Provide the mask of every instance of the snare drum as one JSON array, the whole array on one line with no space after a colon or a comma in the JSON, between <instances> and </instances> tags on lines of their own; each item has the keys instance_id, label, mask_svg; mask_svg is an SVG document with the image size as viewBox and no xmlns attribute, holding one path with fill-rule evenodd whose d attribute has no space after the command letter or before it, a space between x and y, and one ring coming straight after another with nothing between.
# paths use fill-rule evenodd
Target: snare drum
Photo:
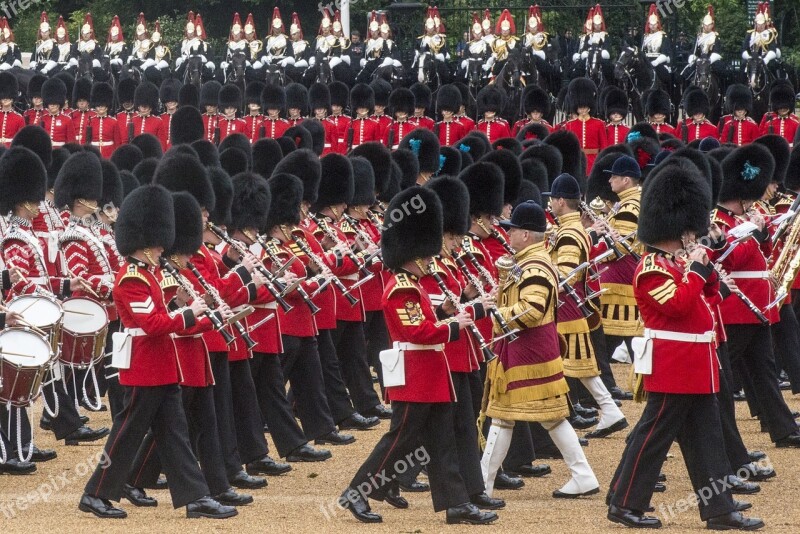
<instances>
[{"instance_id":1,"label":"snare drum","mask_svg":"<svg viewBox=\"0 0 800 534\"><path fill-rule=\"evenodd\" d=\"M106 309L96 301L88 298L76 297L64 301L62 305L64 316L61 338L61 350L58 358L62 363L73 368L83 369L98 364L105 351L106 337L109 322Z\"/></svg>"},{"instance_id":2,"label":"snare drum","mask_svg":"<svg viewBox=\"0 0 800 534\"><path fill-rule=\"evenodd\" d=\"M13 406L26 407L40 395L42 382L46 373L49 369L52 358L52 351L47 339L25 328L14 327L0 331L0 403L9 403Z\"/></svg>"},{"instance_id":3,"label":"snare drum","mask_svg":"<svg viewBox=\"0 0 800 534\"><path fill-rule=\"evenodd\" d=\"M23 295L14 298L7 304L7 308L22 315L27 322L45 332L51 347L54 359L58 354L63 316L62 305L53 297L41 295Z\"/></svg>"}]
</instances>

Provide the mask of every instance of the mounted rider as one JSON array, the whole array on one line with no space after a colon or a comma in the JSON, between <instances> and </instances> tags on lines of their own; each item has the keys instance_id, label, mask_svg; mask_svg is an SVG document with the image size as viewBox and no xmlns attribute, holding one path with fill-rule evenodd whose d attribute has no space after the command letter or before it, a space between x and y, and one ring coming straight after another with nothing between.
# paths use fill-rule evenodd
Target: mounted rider
<instances>
[{"instance_id":1,"label":"mounted rider","mask_svg":"<svg viewBox=\"0 0 800 534\"><path fill-rule=\"evenodd\" d=\"M519 38L515 35L516 31L514 19L506 8L496 22L495 37L491 46L492 50L492 54L487 63L490 66L493 76L498 74L505 65L509 58L517 56L521 47L517 45Z\"/></svg>"},{"instance_id":2,"label":"mounted rider","mask_svg":"<svg viewBox=\"0 0 800 534\"><path fill-rule=\"evenodd\" d=\"M299 17L296 12L292 12L292 22L289 29L290 39L289 61L286 70L287 76L292 80L299 83L303 78L309 66L309 62L313 55L311 47L307 40L304 39L303 31Z\"/></svg>"},{"instance_id":3,"label":"mounted rider","mask_svg":"<svg viewBox=\"0 0 800 534\"><path fill-rule=\"evenodd\" d=\"M51 28L47 12L41 12L40 23L37 34L37 38L34 55L33 68L37 71L45 75L54 74L60 70L58 63L60 51L51 35Z\"/></svg>"},{"instance_id":4,"label":"mounted rider","mask_svg":"<svg viewBox=\"0 0 800 534\"><path fill-rule=\"evenodd\" d=\"M78 64L78 57L77 48L70 40L66 25L63 19L63 16L59 16L56 28L56 33L55 46L59 49L58 63L63 71L67 71L74 75L77 70Z\"/></svg>"},{"instance_id":5,"label":"mounted rider","mask_svg":"<svg viewBox=\"0 0 800 534\"><path fill-rule=\"evenodd\" d=\"M460 65L460 77L468 79L473 69L479 67L486 71L490 70L491 66L486 63L491 56L492 50L491 46L485 37L481 22L477 13L473 11L473 21L470 34L470 39L464 52L464 55ZM483 76L488 78L488 73Z\"/></svg>"},{"instance_id":6,"label":"mounted rider","mask_svg":"<svg viewBox=\"0 0 800 534\"><path fill-rule=\"evenodd\" d=\"M781 58L781 52L777 45L778 33L773 24L769 10L769 1L758 3L754 19L754 27L748 31L743 43L742 50L743 67L746 67L747 62L752 58L760 58L774 75L777 69L777 61L772 61Z\"/></svg>"},{"instance_id":7,"label":"mounted rider","mask_svg":"<svg viewBox=\"0 0 800 534\"><path fill-rule=\"evenodd\" d=\"M672 44L670 39L663 29L660 17L657 8L655 4L651 4L647 20L645 25L641 48L643 53L655 70L662 85L668 87L672 85L671 72L671 68Z\"/></svg>"},{"instance_id":8,"label":"mounted rider","mask_svg":"<svg viewBox=\"0 0 800 534\"><path fill-rule=\"evenodd\" d=\"M93 20L91 13L86 13L81 27L78 44L76 45L78 58L85 54L91 59L92 67L98 70L101 66L99 60L102 56L103 51L98 44L95 34Z\"/></svg>"},{"instance_id":9,"label":"mounted rider","mask_svg":"<svg viewBox=\"0 0 800 534\"><path fill-rule=\"evenodd\" d=\"M593 52L599 53L599 58L600 66L604 76L608 79L611 79L611 70L609 46L610 42L600 4L597 4L590 9L584 25L584 34L581 38L578 51L572 58L575 65L575 72L579 75L587 75L586 70L586 62L590 57Z\"/></svg>"},{"instance_id":10,"label":"mounted rider","mask_svg":"<svg viewBox=\"0 0 800 534\"><path fill-rule=\"evenodd\" d=\"M688 57L688 64L682 73L685 80L691 80L696 70L695 63L698 59L707 59L710 63L712 72L719 74L723 64L718 62L721 58L719 51L723 50L718 34L715 30L714 11L713 6L708 5L706 14L702 20L702 24L701 31L697 37L693 53Z\"/></svg>"},{"instance_id":11,"label":"mounted rider","mask_svg":"<svg viewBox=\"0 0 800 534\"><path fill-rule=\"evenodd\" d=\"M437 61L436 66L441 83L447 83L449 79L448 70L446 63L450 58L446 40L445 29L443 25L437 7L428 7L425 23L425 33L417 39L417 48L414 61L412 65L412 69L418 67L420 74L418 77L418 82L424 67L425 58L427 53Z\"/></svg>"},{"instance_id":12,"label":"mounted rider","mask_svg":"<svg viewBox=\"0 0 800 534\"><path fill-rule=\"evenodd\" d=\"M246 68L249 72L253 67L252 61L256 58L261 46L260 41L254 40L248 41L242 26L239 13L235 12L233 16L233 20L226 48L226 59L219 64L226 79L228 78L228 70L231 60L235 55L240 54L245 58ZM248 18L248 22L252 22L252 13ZM255 54L253 52L255 47Z\"/></svg>"},{"instance_id":13,"label":"mounted rider","mask_svg":"<svg viewBox=\"0 0 800 534\"><path fill-rule=\"evenodd\" d=\"M272 17L270 29L270 33L264 40L264 48L261 57L261 62L265 65L278 65L284 69L290 64L289 39L285 32L285 27L279 9L275 6Z\"/></svg>"},{"instance_id":14,"label":"mounted rider","mask_svg":"<svg viewBox=\"0 0 800 534\"><path fill-rule=\"evenodd\" d=\"M336 11L332 18L329 10L325 8L316 39L314 56L309 60L309 64L316 67L315 71L321 66L316 64L321 61L327 62L332 70L336 80L344 81L350 79L352 74L349 67L350 58L344 51L350 47L350 40L343 35L340 16L340 12Z\"/></svg>"},{"instance_id":15,"label":"mounted rider","mask_svg":"<svg viewBox=\"0 0 800 534\"><path fill-rule=\"evenodd\" d=\"M6 16L0 19L0 71L4 71L13 67L22 68L21 51L17 45Z\"/></svg>"},{"instance_id":16,"label":"mounted rider","mask_svg":"<svg viewBox=\"0 0 800 534\"><path fill-rule=\"evenodd\" d=\"M162 42L162 34L159 20L156 20L154 24L154 30L151 37L152 45L148 57L149 60L155 63L153 68L158 70L163 75L169 73L170 67L169 62L171 59L171 50Z\"/></svg>"},{"instance_id":17,"label":"mounted rider","mask_svg":"<svg viewBox=\"0 0 800 534\"><path fill-rule=\"evenodd\" d=\"M557 43L551 40L549 35L546 31L539 5L529 6L528 17L526 27L526 32L523 34L521 42L523 49L525 55L529 54L537 69L542 75L553 75L556 69L547 61L546 50L554 49L557 53Z\"/></svg>"},{"instance_id":18,"label":"mounted rider","mask_svg":"<svg viewBox=\"0 0 800 534\"><path fill-rule=\"evenodd\" d=\"M137 21L135 28L135 37L131 47L131 51L127 61L129 65L134 66L143 70L155 64L152 60L148 61L148 56L153 45L150 34L147 29L147 25L144 14L140 12Z\"/></svg>"},{"instance_id":19,"label":"mounted rider","mask_svg":"<svg viewBox=\"0 0 800 534\"><path fill-rule=\"evenodd\" d=\"M203 22L200 14L195 15L191 10L187 16L184 34L184 38L181 43L181 57L176 59L176 68L179 74L182 78L186 68L185 63L188 58L195 56L200 57L204 65L204 78L212 76L215 66L208 58L208 46L206 42L206 34Z\"/></svg>"},{"instance_id":20,"label":"mounted rider","mask_svg":"<svg viewBox=\"0 0 800 534\"><path fill-rule=\"evenodd\" d=\"M392 38L391 30L384 13L381 14L379 19L374 9L371 14L371 19L368 28L368 35L365 44L365 57L360 60L361 71L359 75L359 81L367 82L375 70L380 67L388 67L401 68L402 66L399 60L399 53Z\"/></svg>"},{"instance_id":21,"label":"mounted rider","mask_svg":"<svg viewBox=\"0 0 800 534\"><path fill-rule=\"evenodd\" d=\"M112 70L115 74L119 74L123 66L127 61L129 57L129 51L124 39L123 33L119 17L115 15L110 26L107 38L107 42L104 49L104 55L109 58Z\"/></svg>"}]
</instances>

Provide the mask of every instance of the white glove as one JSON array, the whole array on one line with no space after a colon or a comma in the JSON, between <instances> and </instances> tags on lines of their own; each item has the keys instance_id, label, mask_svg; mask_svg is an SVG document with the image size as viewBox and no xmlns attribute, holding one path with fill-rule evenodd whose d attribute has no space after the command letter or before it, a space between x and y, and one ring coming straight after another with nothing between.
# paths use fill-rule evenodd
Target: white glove
<instances>
[{"instance_id":1,"label":"white glove","mask_svg":"<svg viewBox=\"0 0 800 534\"><path fill-rule=\"evenodd\" d=\"M162 70L169 69L169 65L167 61L165 60L161 60L156 65L158 69Z\"/></svg>"},{"instance_id":2,"label":"white glove","mask_svg":"<svg viewBox=\"0 0 800 534\"><path fill-rule=\"evenodd\" d=\"M202 55L198 56L200 57L203 63L207 63L208 61L206 57L207 56Z\"/></svg>"},{"instance_id":3,"label":"white glove","mask_svg":"<svg viewBox=\"0 0 800 534\"><path fill-rule=\"evenodd\" d=\"M381 66L387 67L385 66L390 66L394 63L393 62L392 58L389 57L385 58L381 64Z\"/></svg>"},{"instance_id":4,"label":"white glove","mask_svg":"<svg viewBox=\"0 0 800 534\"><path fill-rule=\"evenodd\" d=\"M341 55L341 60L347 64L349 66L351 63L351 59L349 55L343 55L342 57Z\"/></svg>"},{"instance_id":5,"label":"white glove","mask_svg":"<svg viewBox=\"0 0 800 534\"><path fill-rule=\"evenodd\" d=\"M211 70L213 70L215 69L215 65L213 62L209 61L205 63L205 67Z\"/></svg>"},{"instance_id":6,"label":"white glove","mask_svg":"<svg viewBox=\"0 0 800 534\"><path fill-rule=\"evenodd\" d=\"M485 67L487 66L490 68L493 66L496 60L496 58L493 54L487 61Z\"/></svg>"},{"instance_id":7,"label":"white glove","mask_svg":"<svg viewBox=\"0 0 800 534\"><path fill-rule=\"evenodd\" d=\"M697 58L695 58L697 57L693 54L688 57L688 63L690 64L694 64Z\"/></svg>"},{"instance_id":8,"label":"white glove","mask_svg":"<svg viewBox=\"0 0 800 534\"><path fill-rule=\"evenodd\" d=\"M261 69L263 67L263 63L260 61L255 61L257 62L253 63L253 68L259 70L257 69Z\"/></svg>"},{"instance_id":9,"label":"white glove","mask_svg":"<svg viewBox=\"0 0 800 534\"><path fill-rule=\"evenodd\" d=\"M296 60L294 66L297 68L304 69L308 67L309 66L308 62L304 59L298 61L297 62Z\"/></svg>"},{"instance_id":10,"label":"white glove","mask_svg":"<svg viewBox=\"0 0 800 534\"><path fill-rule=\"evenodd\" d=\"M536 50L532 51L533 56L534 55L541 58L542 60L546 60L546 58L545 53L541 50Z\"/></svg>"},{"instance_id":11,"label":"white glove","mask_svg":"<svg viewBox=\"0 0 800 534\"><path fill-rule=\"evenodd\" d=\"M462 60L461 64L460 62L461 69L466 70L468 66L468 60L464 59L466 60Z\"/></svg>"},{"instance_id":12,"label":"white glove","mask_svg":"<svg viewBox=\"0 0 800 534\"><path fill-rule=\"evenodd\" d=\"M402 64L397 60L392 60L392 65L396 68L401 68L402 66Z\"/></svg>"},{"instance_id":13,"label":"white glove","mask_svg":"<svg viewBox=\"0 0 800 534\"><path fill-rule=\"evenodd\" d=\"M435 58L440 61L443 62L445 61L445 57L444 54L440 53L439 54L435 54Z\"/></svg>"},{"instance_id":14,"label":"white glove","mask_svg":"<svg viewBox=\"0 0 800 534\"><path fill-rule=\"evenodd\" d=\"M607 60L610 59L610 55L608 51L604 50L601 51L601 56L602 58Z\"/></svg>"},{"instance_id":15,"label":"white glove","mask_svg":"<svg viewBox=\"0 0 800 534\"><path fill-rule=\"evenodd\" d=\"M491 69L491 65L487 63L482 66L482 69L486 72L487 72Z\"/></svg>"},{"instance_id":16,"label":"white glove","mask_svg":"<svg viewBox=\"0 0 800 534\"><path fill-rule=\"evenodd\" d=\"M20 68L22 68L22 64L20 60L14 60L13 64L12 66Z\"/></svg>"},{"instance_id":17,"label":"white glove","mask_svg":"<svg viewBox=\"0 0 800 534\"><path fill-rule=\"evenodd\" d=\"M78 62L76 58L73 58L68 61L68 65L71 67L76 67L78 66Z\"/></svg>"},{"instance_id":18,"label":"white glove","mask_svg":"<svg viewBox=\"0 0 800 534\"><path fill-rule=\"evenodd\" d=\"M146 70L146 69L155 65L155 60L148 58L142 63L141 68L142 70ZM176 60L176 65L179 66L182 58L178 58L177 62Z\"/></svg>"},{"instance_id":19,"label":"white glove","mask_svg":"<svg viewBox=\"0 0 800 534\"><path fill-rule=\"evenodd\" d=\"M580 53L580 59L586 60L587 59L589 54L588 51L583 51L585 52Z\"/></svg>"},{"instance_id":20,"label":"white glove","mask_svg":"<svg viewBox=\"0 0 800 534\"><path fill-rule=\"evenodd\" d=\"M223 71L227 70L227 69L229 65L230 64L226 61L222 61L224 62L221 62L220 66Z\"/></svg>"},{"instance_id":21,"label":"white glove","mask_svg":"<svg viewBox=\"0 0 800 534\"><path fill-rule=\"evenodd\" d=\"M751 59L751 55L750 55L749 51L745 50L742 53L742 59L747 60Z\"/></svg>"},{"instance_id":22,"label":"white glove","mask_svg":"<svg viewBox=\"0 0 800 534\"><path fill-rule=\"evenodd\" d=\"M312 56L309 60L309 64L310 66L314 66L316 62L316 58Z\"/></svg>"},{"instance_id":23,"label":"white glove","mask_svg":"<svg viewBox=\"0 0 800 534\"><path fill-rule=\"evenodd\" d=\"M765 64L767 64L772 60L776 58L776 52L774 51L770 51L764 56L763 60Z\"/></svg>"},{"instance_id":24,"label":"white glove","mask_svg":"<svg viewBox=\"0 0 800 534\"><path fill-rule=\"evenodd\" d=\"M280 65L285 68L290 65L294 65L294 58L291 57L287 57L280 61Z\"/></svg>"},{"instance_id":25,"label":"white glove","mask_svg":"<svg viewBox=\"0 0 800 534\"><path fill-rule=\"evenodd\" d=\"M657 67L662 64L665 63L669 62L669 58L665 55L664 54L660 54L656 59L651 62L652 67Z\"/></svg>"},{"instance_id":26,"label":"white glove","mask_svg":"<svg viewBox=\"0 0 800 534\"><path fill-rule=\"evenodd\" d=\"M13 67L12 66L12 65L7 63L4 63L0 64L0 71L5 71Z\"/></svg>"},{"instance_id":27,"label":"white glove","mask_svg":"<svg viewBox=\"0 0 800 534\"><path fill-rule=\"evenodd\" d=\"M580 54L578 53L574 53L572 57L572 61L575 62L577 62L580 58Z\"/></svg>"},{"instance_id":28,"label":"white glove","mask_svg":"<svg viewBox=\"0 0 800 534\"><path fill-rule=\"evenodd\" d=\"M184 60L184 57L180 57L176 59L176 68L180 67L182 64ZM151 61L149 59L144 62L143 66L143 68L146 63L147 65L147 61Z\"/></svg>"},{"instance_id":29,"label":"white glove","mask_svg":"<svg viewBox=\"0 0 800 534\"><path fill-rule=\"evenodd\" d=\"M338 57L332 57L329 61L330 68L332 69L342 63L342 59Z\"/></svg>"},{"instance_id":30,"label":"white glove","mask_svg":"<svg viewBox=\"0 0 800 534\"><path fill-rule=\"evenodd\" d=\"M366 64L366 59L362 58L359 62L360 67L363 68Z\"/></svg>"},{"instance_id":31,"label":"white glove","mask_svg":"<svg viewBox=\"0 0 800 534\"><path fill-rule=\"evenodd\" d=\"M712 64L721 59L721 55L717 53L711 53L709 57L709 62Z\"/></svg>"},{"instance_id":32,"label":"white glove","mask_svg":"<svg viewBox=\"0 0 800 534\"><path fill-rule=\"evenodd\" d=\"M111 64L114 65L121 66L123 65L123 61L119 58L116 58L111 60ZM98 61L98 65L99 67L99 63Z\"/></svg>"}]
</instances>

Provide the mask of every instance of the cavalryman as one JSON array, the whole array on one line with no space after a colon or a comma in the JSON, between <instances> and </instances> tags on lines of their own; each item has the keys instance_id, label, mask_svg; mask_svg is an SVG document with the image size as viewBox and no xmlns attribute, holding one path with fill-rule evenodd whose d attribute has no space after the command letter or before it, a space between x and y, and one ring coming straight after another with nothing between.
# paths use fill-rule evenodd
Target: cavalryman
<instances>
[{"instance_id":1,"label":"cavalryman","mask_svg":"<svg viewBox=\"0 0 800 534\"><path fill-rule=\"evenodd\" d=\"M287 63L286 72L289 77L296 82L300 82L309 66L309 61L312 56L312 50L308 42L304 39L302 27L297 13L292 13L292 21L289 32L290 38L289 60Z\"/></svg>"},{"instance_id":2,"label":"cavalryman","mask_svg":"<svg viewBox=\"0 0 800 534\"><path fill-rule=\"evenodd\" d=\"M97 41L94 30L93 21L91 13L87 13L84 17L84 20L80 30L79 39L76 46L78 55L81 56L85 55L91 60L93 68L100 68L99 58L103 56L103 50Z\"/></svg>"},{"instance_id":3,"label":"cavalryman","mask_svg":"<svg viewBox=\"0 0 800 534\"><path fill-rule=\"evenodd\" d=\"M9 69L13 67L22 68L22 60L21 51L15 41L14 35L5 16L0 19L0 71Z\"/></svg>"},{"instance_id":4,"label":"cavalryman","mask_svg":"<svg viewBox=\"0 0 800 534\"><path fill-rule=\"evenodd\" d=\"M490 67L493 75L498 74L506 63L510 56L519 54L519 48L517 44L519 37L515 35L516 31L515 27L514 20L509 11L505 9L497 20L495 32L495 38L491 44L492 54L487 63Z\"/></svg>"},{"instance_id":5,"label":"cavalryman","mask_svg":"<svg viewBox=\"0 0 800 534\"><path fill-rule=\"evenodd\" d=\"M492 51L490 44L484 39L484 33L477 13L473 12L473 22L470 31L470 39L464 52L464 55L460 67L463 73L463 77L469 79L472 72L480 72L478 69L488 72L491 68L487 63Z\"/></svg>"},{"instance_id":6,"label":"cavalryman","mask_svg":"<svg viewBox=\"0 0 800 534\"><path fill-rule=\"evenodd\" d=\"M77 48L70 40L66 25L63 19L63 16L59 16L55 32L55 47L59 49L58 62L61 69L73 73L77 70L78 64L78 55Z\"/></svg>"},{"instance_id":7,"label":"cavalryman","mask_svg":"<svg viewBox=\"0 0 800 534\"><path fill-rule=\"evenodd\" d=\"M144 70L151 66L154 66L154 60L148 60L150 51L153 45L150 35L147 29L147 24L143 13L139 13L135 28L135 37L131 47L130 55L128 57L128 63L139 67Z\"/></svg>"},{"instance_id":8,"label":"cavalryman","mask_svg":"<svg viewBox=\"0 0 800 534\"><path fill-rule=\"evenodd\" d=\"M672 53L672 45L669 37L662 27L660 18L656 4L651 4L642 39L642 50L645 55L652 65L661 81L662 85L667 86L671 86L671 70L670 65Z\"/></svg>"},{"instance_id":9,"label":"cavalryman","mask_svg":"<svg viewBox=\"0 0 800 534\"><path fill-rule=\"evenodd\" d=\"M721 58L722 44L719 38L719 34L715 30L714 10L713 6L709 5L706 13L701 22L701 30L697 37L695 45L692 53L688 59L688 64L683 73L685 79L690 80L695 73L696 68L695 64L698 59L702 59L708 61L713 71L720 71L720 64L716 64Z\"/></svg>"},{"instance_id":10,"label":"cavalryman","mask_svg":"<svg viewBox=\"0 0 800 534\"><path fill-rule=\"evenodd\" d=\"M45 75L52 73L58 72L59 48L55 45L55 41L51 35L51 28L47 12L42 12L39 26L37 32L37 38L35 48L35 69Z\"/></svg>"},{"instance_id":11,"label":"cavalryman","mask_svg":"<svg viewBox=\"0 0 800 534\"><path fill-rule=\"evenodd\" d=\"M774 62L771 66L771 62L779 58L781 54L780 50L777 45L778 33L773 24L770 14L770 3L768 1L758 3L754 19L754 27L748 31L743 43L742 50L743 68L746 68L746 62L754 58L761 59L761 61L773 71L775 70Z\"/></svg>"},{"instance_id":12,"label":"cavalryman","mask_svg":"<svg viewBox=\"0 0 800 534\"><path fill-rule=\"evenodd\" d=\"M547 62L545 50L554 45L545 29L544 23L539 5L535 5L529 7L526 29L521 42L523 49L529 51L539 73L549 73L553 70Z\"/></svg>"},{"instance_id":13,"label":"cavalryman","mask_svg":"<svg viewBox=\"0 0 800 534\"><path fill-rule=\"evenodd\" d=\"M578 52L573 55L573 59L579 72L588 75L586 71L586 62L590 60L590 55L596 54L594 60L603 71L610 76L610 54L609 50L610 46L608 35L606 31L605 22L600 5L596 4L589 12L587 16L586 23L584 28L585 32L581 39Z\"/></svg>"},{"instance_id":14,"label":"cavalryman","mask_svg":"<svg viewBox=\"0 0 800 534\"><path fill-rule=\"evenodd\" d=\"M127 46L125 42L119 17L115 14L108 32L107 42L105 46L104 53L110 60L114 72L119 72L128 59L129 53Z\"/></svg>"}]
</instances>

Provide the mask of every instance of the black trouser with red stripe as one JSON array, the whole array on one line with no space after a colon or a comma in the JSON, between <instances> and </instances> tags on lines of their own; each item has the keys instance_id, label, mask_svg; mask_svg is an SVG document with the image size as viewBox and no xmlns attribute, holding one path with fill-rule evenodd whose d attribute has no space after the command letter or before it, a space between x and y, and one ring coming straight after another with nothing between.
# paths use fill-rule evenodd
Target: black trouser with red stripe
<instances>
[{"instance_id":1,"label":"black trouser with red stripe","mask_svg":"<svg viewBox=\"0 0 800 534\"><path fill-rule=\"evenodd\" d=\"M698 496L698 503L702 521L734 511L733 499L727 485L723 482L730 471L725 454L717 400L715 394L670 394L649 392L646 405L639 422L632 432L611 487L613 505L641 512L648 508L657 479L672 443L677 439L694 489Z\"/></svg>"},{"instance_id":2,"label":"black trouser with red stripe","mask_svg":"<svg viewBox=\"0 0 800 534\"><path fill-rule=\"evenodd\" d=\"M393 412L389 431L382 437L350 483L351 488L370 498L383 501L387 491L395 481L396 476L420 464L427 465L434 510L439 511L469 502L469 496L459 470L459 461L453 425L453 403L419 403L392 401Z\"/></svg>"},{"instance_id":3,"label":"black trouser with red stripe","mask_svg":"<svg viewBox=\"0 0 800 534\"><path fill-rule=\"evenodd\" d=\"M190 446L188 425L182 404L180 388L177 384L160 386L135 386L127 388L125 396L125 407L116 418L104 449L104 456L85 487L86 494L114 501L119 501L138 450L148 430L152 429L155 440L158 444L174 507L184 506L210 493Z\"/></svg>"}]
</instances>

